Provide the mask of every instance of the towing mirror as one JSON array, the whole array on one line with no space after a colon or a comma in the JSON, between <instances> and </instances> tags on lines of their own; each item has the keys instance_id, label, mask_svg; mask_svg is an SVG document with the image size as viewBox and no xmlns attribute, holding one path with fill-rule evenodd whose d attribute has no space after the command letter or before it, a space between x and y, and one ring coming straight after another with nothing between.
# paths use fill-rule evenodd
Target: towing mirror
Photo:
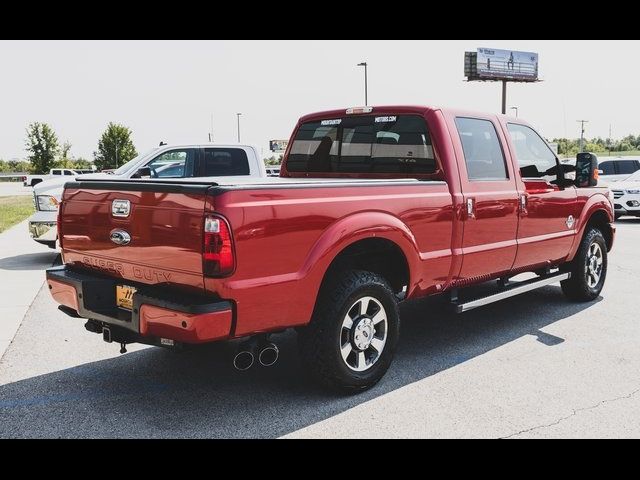
<instances>
[{"instance_id":1,"label":"towing mirror","mask_svg":"<svg viewBox=\"0 0 640 480\"><path fill-rule=\"evenodd\" d=\"M597 186L599 174L597 156L588 152L582 152L577 154L576 159L576 176L575 183L576 187L588 187Z\"/></svg>"}]
</instances>

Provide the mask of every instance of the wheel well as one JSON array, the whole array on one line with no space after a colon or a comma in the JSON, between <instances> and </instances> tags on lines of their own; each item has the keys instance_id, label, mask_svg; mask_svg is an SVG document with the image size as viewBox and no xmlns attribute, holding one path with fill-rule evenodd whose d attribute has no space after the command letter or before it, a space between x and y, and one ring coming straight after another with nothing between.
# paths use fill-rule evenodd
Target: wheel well
<instances>
[{"instance_id":1,"label":"wheel well","mask_svg":"<svg viewBox=\"0 0 640 480\"><path fill-rule=\"evenodd\" d=\"M613 237L613 234L608 215L604 210L598 210L592 214L588 221L585 230L585 234L591 226L599 229L602 233L605 239L607 246L608 251L611 249Z\"/></svg>"},{"instance_id":2,"label":"wheel well","mask_svg":"<svg viewBox=\"0 0 640 480\"><path fill-rule=\"evenodd\" d=\"M409 283L409 268L405 255L397 244L389 240L378 238L370 238L355 242L347 247L333 260L326 273L323 282L333 273L341 269L359 269L376 273L385 278L396 293L401 291Z\"/></svg>"}]
</instances>

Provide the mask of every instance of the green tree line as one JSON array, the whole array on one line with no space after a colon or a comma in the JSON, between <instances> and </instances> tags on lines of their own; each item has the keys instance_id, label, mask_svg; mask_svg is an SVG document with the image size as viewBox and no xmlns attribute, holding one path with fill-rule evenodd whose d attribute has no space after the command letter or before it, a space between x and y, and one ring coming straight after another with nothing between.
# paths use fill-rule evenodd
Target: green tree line
<instances>
[{"instance_id":1,"label":"green tree line","mask_svg":"<svg viewBox=\"0 0 640 480\"><path fill-rule=\"evenodd\" d=\"M585 139L584 150L594 153L601 153L610 151L615 152L619 152L636 150L640 150L640 135L636 136L632 135L628 135L620 139L604 139L600 137L596 137L591 139ZM579 151L580 139L555 138L551 141L558 144L558 154L567 157L575 156Z\"/></svg>"},{"instance_id":2,"label":"green tree line","mask_svg":"<svg viewBox=\"0 0 640 480\"><path fill-rule=\"evenodd\" d=\"M27 159L6 161L0 159L0 173L9 172L26 172L38 174L48 173L52 168L65 168L88 169L95 165L98 170L117 168L136 156L137 152L131 138L132 134L131 130L126 126L110 122L98 141L98 148L93 154L93 161L80 157L71 156L72 144L68 141L60 142L56 133L49 124L41 122L34 122L28 125L26 132L25 148L28 154Z\"/></svg>"}]
</instances>

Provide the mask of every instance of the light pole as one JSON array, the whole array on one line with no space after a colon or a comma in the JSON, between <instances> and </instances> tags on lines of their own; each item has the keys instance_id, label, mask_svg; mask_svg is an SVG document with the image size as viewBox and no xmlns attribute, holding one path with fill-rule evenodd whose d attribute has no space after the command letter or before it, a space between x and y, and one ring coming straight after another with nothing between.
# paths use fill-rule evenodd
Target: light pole
<instances>
[{"instance_id":1,"label":"light pole","mask_svg":"<svg viewBox=\"0 0 640 480\"><path fill-rule=\"evenodd\" d=\"M118 168L118 141L116 137L115 142L115 167Z\"/></svg>"},{"instance_id":2,"label":"light pole","mask_svg":"<svg viewBox=\"0 0 640 480\"><path fill-rule=\"evenodd\" d=\"M518 107L516 106L512 106L511 105L510 110L515 110L515 115L517 119L518 117Z\"/></svg>"},{"instance_id":3,"label":"light pole","mask_svg":"<svg viewBox=\"0 0 640 480\"><path fill-rule=\"evenodd\" d=\"M580 146L579 151L582 152L584 151L584 131L585 133L584 124L589 122L587 121L589 120L577 120L577 122L581 123L581 127Z\"/></svg>"},{"instance_id":4,"label":"light pole","mask_svg":"<svg viewBox=\"0 0 640 480\"><path fill-rule=\"evenodd\" d=\"M242 113L236 113L237 117L237 133L238 143L240 143L240 115L241 117Z\"/></svg>"},{"instance_id":5,"label":"light pole","mask_svg":"<svg viewBox=\"0 0 640 480\"><path fill-rule=\"evenodd\" d=\"M363 66L364 68L364 84L365 102L365 106L369 105L368 104L367 89L367 62L362 62L356 65L359 66Z\"/></svg>"}]
</instances>

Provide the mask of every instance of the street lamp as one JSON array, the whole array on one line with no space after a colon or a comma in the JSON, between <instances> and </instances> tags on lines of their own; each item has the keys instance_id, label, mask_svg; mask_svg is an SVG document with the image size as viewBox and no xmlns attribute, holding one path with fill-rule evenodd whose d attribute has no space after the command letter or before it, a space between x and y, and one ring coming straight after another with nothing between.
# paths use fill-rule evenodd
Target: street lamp
<instances>
[{"instance_id":1,"label":"street lamp","mask_svg":"<svg viewBox=\"0 0 640 480\"><path fill-rule=\"evenodd\" d=\"M236 113L237 117L237 133L238 143L240 143L240 115L241 117L242 113Z\"/></svg>"},{"instance_id":2,"label":"street lamp","mask_svg":"<svg viewBox=\"0 0 640 480\"><path fill-rule=\"evenodd\" d=\"M509 108L511 109L509 110L515 110L515 115L517 119L518 117L518 108L517 106L513 106Z\"/></svg>"},{"instance_id":3,"label":"street lamp","mask_svg":"<svg viewBox=\"0 0 640 480\"><path fill-rule=\"evenodd\" d=\"M365 102L365 106L369 105L368 104L367 91L367 62L362 62L356 65L359 66L363 66L364 68L364 84Z\"/></svg>"}]
</instances>

